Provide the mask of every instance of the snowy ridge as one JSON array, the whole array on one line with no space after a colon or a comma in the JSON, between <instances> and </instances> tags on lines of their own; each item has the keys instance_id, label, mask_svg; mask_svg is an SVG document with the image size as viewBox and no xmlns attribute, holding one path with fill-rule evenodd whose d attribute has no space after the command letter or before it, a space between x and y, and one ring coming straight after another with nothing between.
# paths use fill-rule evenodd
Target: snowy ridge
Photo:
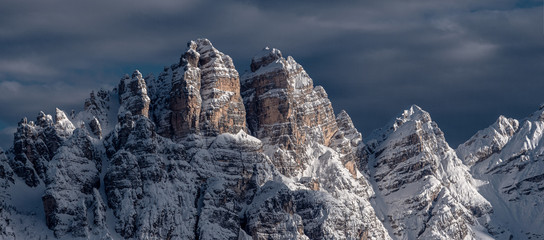
<instances>
[{"instance_id":1,"label":"snowy ridge","mask_svg":"<svg viewBox=\"0 0 544 240\"><path fill-rule=\"evenodd\" d=\"M542 137L544 126L544 117L542 108L517 125L517 121L508 121L516 123L515 132L510 131L498 149L495 143L481 142L477 145L470 140L460 145L457 151L463 151L468 158L478 154L480 149L496 148L491 155L484 157L472 167L471 171L475 177L489 182L481 188L482 195L490 201L494 210L490 227L491 231L500 239L514 238L519 239L539 239L544 237L544 232L540 224L544 219L541 213L544 211L544 146ZM492 139L496 136L496 132L491 132L487 129L496 129L497 122L490 127L477 133L472 139L485 138Z\"/></svg>"},{"instance_id":2,"label":"snowy ridge","mask_svg":"<svg viewBox=\"0 0 544 240\"><path fill-rule=\"evenodd\" d=\"M458 146L456 150L459 157L469 166L471 166L478 162L483 160L495 153L499 152L510 139L517 130L519 126L519 122L517 120L500 116L494 124L487 128L479 131L466 142Z\"/></svg>"},{"instance_id":3,"label":"snowy ridge","mask_svg":"<svg viewBox=\"0 0 544 240\"><path fill-rule=\"evenodd\" d=\"M6 151L0 150L0 239L361 239L543 239L544 185L544 112L542 108L523 121L501 117L490 127L483 130L453 151L429 113L414 105L363 141L347 112L341 110L336 116L324 88L316 86L303 68L291 56L284 58L280 50L266 47L252 59L249 72L240 77L230 57L216 49L207 38L189 42L178 63L166 67L157 77L136 71L121 78L116 89L92 92L79 113L56 110L53 116L40 112L34 121L20 120L13 147Z\"/></svg>"},{"instance_id":4,"label":"snowy ridge","mask_svg":"<svg viewBox=\"0 0 544 240\"><path fill-rule=\"evenodd\" d=\"M475 239L477 234L471 229L480 225L478 218L485 220L485 215L490 211L491 206L478 192L475 186L475 181L470 175L468 169L457 157L454 151L449 147L436 123L432 122L429 114L414 104L410 109L406 110L389 125L372 134L378 139L369 140L368 144L370 177L375 181L383 203L376 206L384 215L393 235L399 239L449 239L452 235L459 239Z\"/></svg>"}]
</instances>

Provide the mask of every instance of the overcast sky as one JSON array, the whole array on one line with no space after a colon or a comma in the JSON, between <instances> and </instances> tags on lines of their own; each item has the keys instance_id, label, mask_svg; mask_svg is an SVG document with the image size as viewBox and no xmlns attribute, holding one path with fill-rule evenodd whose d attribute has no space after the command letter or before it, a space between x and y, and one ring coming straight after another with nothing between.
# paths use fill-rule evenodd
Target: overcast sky
<instances>
[{"instance_id":1,"label":"overcast sky","mask_svg":"<svg viewBox=\"0 0 544 240\"><path fill-rule=\"evenodd\" d=\"M438 1L434 0L414 1L395 0L389 1L245 1L177 0L143 1L138 0L56 1L0 0L0 146L6 148L11 145L17 122L26 115L33 121L40 109L52 115L56 106L67 111L83 108L83 101L92 89L113 88L123 74L139 69L145 74L158 73L166 66L178 61L189 40L204 37L210 39L216 48L232 57L241 74L249 68L251 57L265 46L275 47L301 63L317 85L322 85L328 93L336 113L345 108L364 137L374 129L382 126L413 103L428 111L444 132L449 143L454 148L477 131L493 123L500 114L520 119L535 111L544 100L544 33L542 0L528 1L480 0Z\"/></svg>"}]
</instances>

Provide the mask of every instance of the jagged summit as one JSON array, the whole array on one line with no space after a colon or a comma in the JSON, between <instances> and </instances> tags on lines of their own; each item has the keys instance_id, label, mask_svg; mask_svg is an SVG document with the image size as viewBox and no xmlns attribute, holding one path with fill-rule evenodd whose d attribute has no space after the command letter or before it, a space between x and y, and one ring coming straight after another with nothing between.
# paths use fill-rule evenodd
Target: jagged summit
<instances>
[{"instance_id":1,"label":"jagged summit","mask_svg":"<svg viewBox=\"0 0 544 240\"><path fill-rule=\"evenodd\" d=\"M519 128L519 123L517 119L507 118L501 115L492 125L485 129L479 131L465 143L460 144L456 150L459 157L469 166L471 166L487 158L493 154L499 152Z\"/></svg>"},{"instance_id":2,"label":"jagged summit","mask_svg":"<svg viewBox=\"0 0 544 240\"><path fill-rule=\"evenodd\" d=\"M248 126L252 134L272 145L279 145L284 151L272 154L273 162L290 162L289 165L280 167L283 174L293 175L303 170L306 159L303 148L310 142L317 142L329 146L332 137L338 129L333 110L327 95L322 87L314 87L312 80L300 65L291 57L283 58L280 51L276 49L265 48L252 59L252 72L242 75L242 94L247 111ZM296 157L298 160L288 160Z\"/></svg>"},{"instance_id":3,"label":"jagged summit","mask_svg":"<svg viewBox=\"0 0 544 240\"><path fill-rule=\"evenodd\" d=\"M543 238L540 228L543 193L542 163L544 118L541 109L520 124L517 120L501 117L490 127L481 131L455 151L448 146L443 133L427 112L415 105L404 111L384 127L374 132L365 143L347 112L342 110L336 116L324 88L316 86L300 64L273 48L265 48L252 59L249 72L240 77L231 58L217 49L206 38L188 42L178 62L167 67L158 77L142 75L138 70L122 77L115 89L92 92L79 113L56 110L52 116L40 111L35 121L21 120L14 136L14 146L7 151L0 150L0 239L365 239L474 239Z\"/></svg>"},{"instance_id":4,"label":"jagged summit","mask_svg":"<svg viewBox=\"0 0 544 240\"><path fill-rule=\"evenodd\" d=\"M145 81L143 78L141 73L136 69L131 76L125 75L121 80L118 87L119 100L121 107L119 110L119 114L123 114L124 111L130 111L131 114L136 115L140 115L148 117L149 107L150 103L150 99L147 94L147 89Z\"/></svg>"},{"instance_id":5,"label":"jagged summit","mask_svg":"<svg viewBox=\"0 0 544 240\"><path fill-rule=\"evenodd\" d=\"M385 126L375 130L366 138L367 142L371 144L375 145L385 140L387 136L393 133L403 125L406 123L410 122L414 123L418 122L419 124L424 123L432 122L430 114L422 109L422 108L414 104L407 109L402 111L399 115L388 122Z\"/></svg>"},{"instance_id":6,"label":"jagged summit","mask_svg":"<svg viewBox=\"0 0 544 240\"><path fill-rule=\"evenodd\" d=\"M283 58L281 51L275 48L270 49L267 45L260 53L259 53L253 57L251 63L250 68L253 73L263 66L266 66L282 58Z\"/></svg>"},{"instance_id":7,"label":"jagged summit","mask_svg":"<svg viewBox=\"0 0 544 240\"><path fill-rule=\"evenodd\" d=\"M180 63L164 70L157 79L148 79L151 90L151 99L155 104L152 110L152 117L158 124L158 133L166 137L182 138L190 134L200 134L212 136L227 132L234 133L246 129L245 110L240 93L240 85L239 76L230 57L215 49L208 39L200 39L189 42L187 50L182 56Z\"/></svg>"},{"instance_id":8,"label":"jagged summit","mask_svg":"<svg viewBox=\"0 0 544 240\"><path fill-rule=\"evenodd\" d=\"M544 159L542 155L544 148L543 132L544 126L543 109L540 108L524 120L520 121L502 116L489 127L478 132L470 139L458 147L457 151L464 161L472 164L471 171L475 177L489 182L482 186L480 191L491 203L495 207L489 229L499 238L528 239L543 239L544 233L540 223L544 220L542 213L544 209Z\"/></svg>"},{"instance_id":9,"label":"jagged summit","mask_svg":"<svg viewBox=\"0 0 544 240\"><path fill-rule=\"evenodd\" d=\"M379 205L377 211L385 215L388 220L385 224L392 228L392 234L401 239L433 239L448 238L453 235L471 239L478 233L476 229L486 224L485 217L492 207L478 192L475 186L475 180L469 175L469 170L456 155L454 150L450 148L437 124L431 120L430 114L413 104L409 109L404 111L386 126L378 130L373 134L376 138L367 141L366 149L370 154L368 163L370 176L375 183L381 194L386 207ZM463 227L439 227L445 222ZM478 218L485 219L478 223Z\"/></svg>"}]
</instances>

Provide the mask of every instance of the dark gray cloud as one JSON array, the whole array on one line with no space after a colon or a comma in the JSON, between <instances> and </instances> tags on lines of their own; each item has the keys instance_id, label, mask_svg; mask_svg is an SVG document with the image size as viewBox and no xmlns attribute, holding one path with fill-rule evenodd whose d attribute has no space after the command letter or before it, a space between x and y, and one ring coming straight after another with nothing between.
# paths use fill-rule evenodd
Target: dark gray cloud
<instances>
[{"instance_id":1,"label":"dark gray cloud","mask_svg":"<svg viewBox=\"0 0 544 240\"><path fill-rule=\"evenodd\" d=\"M232 56L240 72L247 70L252 55L266 45L281 49L285 55L291 55L304 66L317 85L324 85L336 110L346 109L364 135L384 124L403 109L415 103L429 111L454 146L493 122L501 114L521 119L533 111L544 99L539 90L544 88L544 33L542 1L464 1L439 2L430 0L410 1L203 1L192 0L128 1L23 1L3 2L0 12L0 99L0 147L11 145L12 132L18 120L24 116L34 117L40 109L52 112L56 106L66 109L80 108L90 89L112 88L123 74L137 68L146 73L157 73L165 66L177 61L188 40L203 37L209 38L218 49Z\"/></svg>"}]
</instances>

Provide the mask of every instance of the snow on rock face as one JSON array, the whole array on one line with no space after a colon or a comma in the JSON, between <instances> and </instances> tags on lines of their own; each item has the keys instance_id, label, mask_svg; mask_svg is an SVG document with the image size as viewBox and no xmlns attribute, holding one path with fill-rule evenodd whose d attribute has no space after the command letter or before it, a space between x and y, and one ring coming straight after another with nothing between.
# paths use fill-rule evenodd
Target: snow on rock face
<instances>
[{"instance_id":1,"label":"snow on rock face","mask_svg":"<svg viewBox=\"0 0 544 240\"><path fill-rule=\"evenodd\" d=\"M101 162L97 157L89 133L82 129L76 129L72 137L61 146L49 164L46 181L47 188L42 198L44 207L46 223L48 227L54 231L55 236L59 237L69 233L75 237L88 237L92 228L87 223L98 220L92 218L100 215L90 214L87 211L97 204L94 191L99 188L100 184L99 172L101 168Z\"/></svg>"},{"instance_id":2,"label":"snow on rock face","mask_svg":"<svg viewBox=\"0 0 544 240\"><path fill-rule=\"evenodd\" d=\"M330 147L336 151L344 155L342 158L342 162L354 177L356 177L356 169L358 168L366 170L366 162L360 160L366 158L363 155L362 149L364 145L362 141L362 136L354 126L351 119L346 111L342 110L336 117L336 121L338 126L338 130L335 134L331 140ZM362 166L357 164L361 164L365 166Z\"/></svg>"},{"instance_id":3,"label":"snow on rock face","mask_svg":"<svg viewBox=\"0 0 544 240\"><path fill-rule=\"evenodd\" d=\"M146 84L140 72L137 69L131 76L125 75L121 80L118 87L119 95L119 101L121 105L121 109L118 111L124 111L122 110L130 111L132 115L140 115L148 117L149 107L150 103L150 99L147 94Z\"/></svg>"},{"instance_id":4,"label":"snow on rock face","mask_svg":"<svg viewBox=\"0 0 544 240\"><path fill-rule=\"evenodd\" d=\"M241 131L237 135L223 134L213 138L195 138L181 144L173 142L153 132L153 124L148 118L136 117L127 139L111 157L111 164L104 178L107 200L118 220L115 229L124 238L195 239L237 239L241 232L240 213L245 202L252 199L254 189L263 184L271 170L267 166L265 154L260 153L261 142Z\"/></svg>"},{"instance_id":5,"label":"snow on rock face","mask_svg":"<svg viewBox=\"0 0 544 240\"><path fill-rule=\"evenodd\" d=\"M514 120L503 121L506 118L501 118L488 128L480 131L468 141L456 149L470 160L472 156L483 156L470 168L475 177L489 182L481 187L482 194L491 202L494 210L490 227L493 234L500 239L506 239L512 237L516 239L539 239L544 237L544 231L541 226L544 219L542 212L544 212L544 145L543 141L544 117L544 110L541 108L519 124ZM482 149L494 149L491 154L481 155ZM495 141L481 141L477 139L492 139ZM478 140L472 142L473 138ZM497 127L499 122L501 127Z\"/></svg>"},{"instance_id":6,"label":"snow on rock face","mask_svg":"<svg viewBox=\"0 0 544 240\"><path fill-rule=\"evenodd\" d=\"M19 122L17 130L15 134L13 147L14 161L10 161L11 166L18 176L24 178L28 186L37 186L40 182L45 180L48 164L63 141L70 137L75 128L71 121L67 118L65 113L61 109L56 109L55 123L50 115L47 115L42 112L37 116L36 124L32 121L28 122L26 118Z\"/></svg>"},{"instance_id":7,"label":"snow on rock face","mask_svg":"<svg viewBox=\"0 0 544 240\"><path fill-rule=\"evenodd\" d=\"M284 58L279 50L266 48L253 59L251 65L252 72L245 74L242 78L242 94L247 110L247 116L248 126L253 135L278 149L271 149L269 155L277 168L285 175L293 176L301 171L308 160L304 153L304 147L311 142L319 143L328 146L332 137L338 129L332 106L323 88L318 86L314 88L312 80L304 70L292 57Z\"/></svg>"},{"instance_id":8,"label":"snow on rock face","mask_svg":"<svg viewBox=\"0 0 544 240\"><path fill-rule=\"evenodd\" d=\"M14 174L11 168L8 163L8 159L5 154L3 149L0 148L0 238L5 239L15 239L15 233L12 226L14 223L10 221L11 219L8 202L9 202L10 195L8 191L9 187L14 184Z\"/></svg>"},{"instance_id":9,"label":"snow on rock face","mask_svg":"<svg viewBox=\"0 0 544 240\"><path fill-rule=\"evenodd\" d=\"M378 239L390 239L387 231L376 216L368 199L372 197L373 191L363 175L358 171L356 162L361 144L361 135L354 127L347 113L343 112L336 118L329 100L322 87L313 87L312 81L300 65L294 61L292 57L284 58L279 50L266 48L252 59L251 68L252 72L242 76L242 95L246 104L248 125L253 135L262 140L264 145L264 151L281 174L289 178L289 185L282 181L267 183L256 195L247 213L247 233L259 239L286 237L292 239Z\"/></svg>"},{"instance_id":10,"label":"snow on rock face","mask_svg":"<svg viewBox=\"0 0 544 240\"><path fill-rule=\"evenodd\" d=\"M182 138L192 133L201 133L208 136L215 136L222 133L236 133L240 130L246 130L245 110L240 93L240 85L239 76L230 57L220 52L212 46L208 39L200 39L189 42L187 51L183 54L179 63L165 69L158 79L150 79L149 83L154 104L153 111L153 118L158 124L158 133L163 136L178 139Z\"/></svg>"},{"instance_id":11,"label":"snow on rock face","mask_svg":"<svg viewBox=\"0 0 544 240\"><path fill-rule=\"evenodd\" d=\"M431 119L429 114L418 107L414 105L385 127L373 133L374 139L367 142L368 150L371 154L370 167L371 178L375 181L379 192L378 196L383 200L385 206L378 206L385 216L387 225L391 228L394 236L399 239L449 239L455 235L454 239L472 239L476 237L472 227L478 225L477 218L483 216L489 212L491 207L487 201L479 194L475 186L475 181L470 175L467 168L457 157L455 153L448 145L445 140L442 132Z\"/></svg>"},{"instance_id":12,"label":"snow on rock face","mask_svg":"<svg viewBox=\"0 0 544 240\"><path fill-rule=\"evenodd\" d=\"M89 131L99 138L107 134L116 123L119 105L117 107L118 93L113 93L118 91L108 91L101 89L95 93L93 90L90 94L90 97L85 100L84 107L84 111L77 114L76 119L81 120L89 124Z\"/></svg>"},{"instance_id":13,"label":"snow on rock face","mask_svg":"<svg viewBox=\"0 0 544 240\"><path fill-rule=\"evenodd\" d=\"M71 136L72 132L76 129L75 128L73 124L67 117L65 113L61 110L57 108L56 110L55 121L55 129L58 135L61 137L65 138Z\"/></svg>"},{"instance_id":14,"label":"snow on rock face","mask_svg":"<svg viewBox=\"0 0 544 240\"><path fill-rule=\"evenodd\" d=\"M466 142L458 146L456 150L458 156L469 166L471 166L478 162L484 160L493 154L499 152L519 128L519 123L517 120L500 116L494 124L489 127L478 132Z\"/></svg>"},{"instance_id":15,"label":"snow on rock face","mask_svg":"<svg viewBox=\"0 0 544 240\"><path fill-rule=\"evenodd\" d=\"M135 116L134 124L120 128L110 134L121 134L117 131L126 131L125 127L128 127L128 133L125 140L121 143L111 143L119 147L109 158L109 166L104 177L105 191L108 205L112 210L117 221L113 230L125 238L194 238L192 227L195 222L194 217L195 211L194 206L196 190L192 185L195 177L190 171L186 170L189 166L183 159L183 148L175 149L182 146L173 146L168 141L164 142L152 130L153 124L146 118L142 116ZM171 151L171 154L159 154L164 147L166 152ZM106 138L106 141L115 141L115 138Z\"/></svg>"}]
</instances>

